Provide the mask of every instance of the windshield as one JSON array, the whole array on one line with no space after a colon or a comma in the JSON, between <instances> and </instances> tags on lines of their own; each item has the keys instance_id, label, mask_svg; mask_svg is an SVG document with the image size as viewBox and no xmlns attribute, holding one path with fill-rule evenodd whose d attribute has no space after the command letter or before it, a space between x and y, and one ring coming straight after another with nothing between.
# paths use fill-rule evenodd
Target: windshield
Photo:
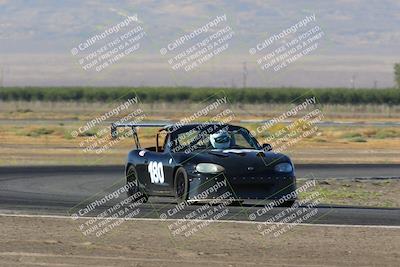
<instances>
[{"instance_id":1,"label":"windshield","mask_svg":"<svg viewBox=\"0 0 400 267\"><path fill-rule=\"evenodd\" d=\"M231 130L227 127L221 128L214 128L210 132L210 128L206 129L191 129L190 131L184 132L177 134L171 142L171 152L188 152L198 150L230 149L261 149L257 141L243 128ZM212 141L213 136L217 135L222 132L221 137L216 137L216 140L225 142L226 145L223 147L214 146L216 145Z\"/></svg>"}]
</instances>

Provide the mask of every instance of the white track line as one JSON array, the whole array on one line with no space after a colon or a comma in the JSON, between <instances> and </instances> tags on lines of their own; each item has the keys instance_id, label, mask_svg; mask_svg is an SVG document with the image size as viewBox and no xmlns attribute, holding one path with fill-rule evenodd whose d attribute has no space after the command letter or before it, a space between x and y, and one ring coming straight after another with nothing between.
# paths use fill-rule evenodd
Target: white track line
<instances>
[{"instance_id":1,"label":"white track line","mask_svg":"<svg viewBox=\"0 0 400 267\"><path fill-rule=\"evenodd\" d=\"M400 229L400 226L376 225L357 225L335 224L316 224L302 223L298 224L288 223L271 223L251 221L246 221L224 220L212 220L212 222L217 223L226 223L249 224L280 224L300 226L323 227L330 227L353 228L369 228L392 229ZM0 213L0 217L15 217L38 218L43 218L64 219L68 219L73 220L71 216L57 215L42 215L20 214L14 214ZM160 222L173 221L178 221L181 219L168 219L164 220L155 218L123 218L124 220L129 221L156 221ZM75 220L83 219L87 220L92 219L113 219L111 218L84 217L80 217ZM209 220L190 220L186 219L186 221L211 221ZM112 218L115 219L121 219L119 218Z\"/></svg>"}]
</instances>

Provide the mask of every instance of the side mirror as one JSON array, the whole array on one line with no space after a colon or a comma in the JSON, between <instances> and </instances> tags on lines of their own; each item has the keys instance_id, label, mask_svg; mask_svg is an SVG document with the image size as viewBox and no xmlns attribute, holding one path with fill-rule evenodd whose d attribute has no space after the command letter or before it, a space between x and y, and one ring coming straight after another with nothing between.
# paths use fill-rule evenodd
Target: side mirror
<instances>
[{"instance_id":1,"label":"side mirror","mask_svg":"<svg viewBox=\"0 0 400 267\"><path fill-rule=\"evenodd\" d=\"M262 146L263 150L268 151L272 151L272 146L270 144L266 143L265 142Z\"/></svg>"},{"instance_id":2,"label":"side mirror","mask_svg":"<svg viewBox=\"0 0 400 267\"><path fill-rule=\"evenodd\" d=\"M112 139L116 139L118 137L118 133L117 128L114 124L113 122L111 125L111 135Z\"/></svg>"}]
</instances>

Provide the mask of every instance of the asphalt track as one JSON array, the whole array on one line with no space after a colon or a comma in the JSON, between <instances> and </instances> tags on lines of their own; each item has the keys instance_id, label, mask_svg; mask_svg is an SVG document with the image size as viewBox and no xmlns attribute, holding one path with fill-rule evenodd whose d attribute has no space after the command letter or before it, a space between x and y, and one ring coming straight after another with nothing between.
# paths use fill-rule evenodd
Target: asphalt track
<instances>
[{"instance_id":1,"label":"asphalt track","mask_svg":"<svg viewBox=\"0 0 400 267\"><path fill-rule=\"evenodd\" d=\"M125 184L122 166L48 166L44 167L0 167L0 212L7 213L68 215L77 213L95 200L102 198ZM387 209L335 206L320 205L316 207L318 211L316 215L302 221L306 223L330 224L381 225L400 226L400 209ZM313 179L330 178L336 177L345 179L352 178L366 178L399 177L400 165L389 164L369 165L310 165L296 165L297 176ZM149 203L139 205L140 213L134 217L139 218L160 218L160 215L167 214L168 219L178 219L187 216L200 208L200 204L189 206L174 213L176 206L170 198L151 198ZM249 221L251 217L256 221L265 221L283 211L283 208L275 208L265 213L261 212L266 203L251 201L239 205L227 207L227 214L223 216L222 220L232 220ZM110 208L124 199L125 195L117 197L84 215L93 217ZM301 206L295 210L302 210L306 206Z\"/></svg>"}]
</instances>

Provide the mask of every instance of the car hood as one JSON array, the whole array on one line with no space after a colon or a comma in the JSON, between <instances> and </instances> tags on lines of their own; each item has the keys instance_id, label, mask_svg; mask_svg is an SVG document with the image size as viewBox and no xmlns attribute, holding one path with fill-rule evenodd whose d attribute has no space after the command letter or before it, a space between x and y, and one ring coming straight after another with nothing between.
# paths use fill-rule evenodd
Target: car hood
<instances>
[{"instance_id":1,"label":"car hood","mask_svg":"<svg viewBox=\"0 0 400 267\"><path fill-rule=\"evenodd\" d=\"M191 153L189 158L187 160L194 164L203 163L213 163L218 164L224 167L227 174L238 175L249 174L249 172L255 172L253 173L263 172L267 170L273 170L274 166L283 162L291 162L288 156L280 153L268 152L262 150L250 149L213 149L215 150L196 151Z\"/></svg>"}]
</instances>

